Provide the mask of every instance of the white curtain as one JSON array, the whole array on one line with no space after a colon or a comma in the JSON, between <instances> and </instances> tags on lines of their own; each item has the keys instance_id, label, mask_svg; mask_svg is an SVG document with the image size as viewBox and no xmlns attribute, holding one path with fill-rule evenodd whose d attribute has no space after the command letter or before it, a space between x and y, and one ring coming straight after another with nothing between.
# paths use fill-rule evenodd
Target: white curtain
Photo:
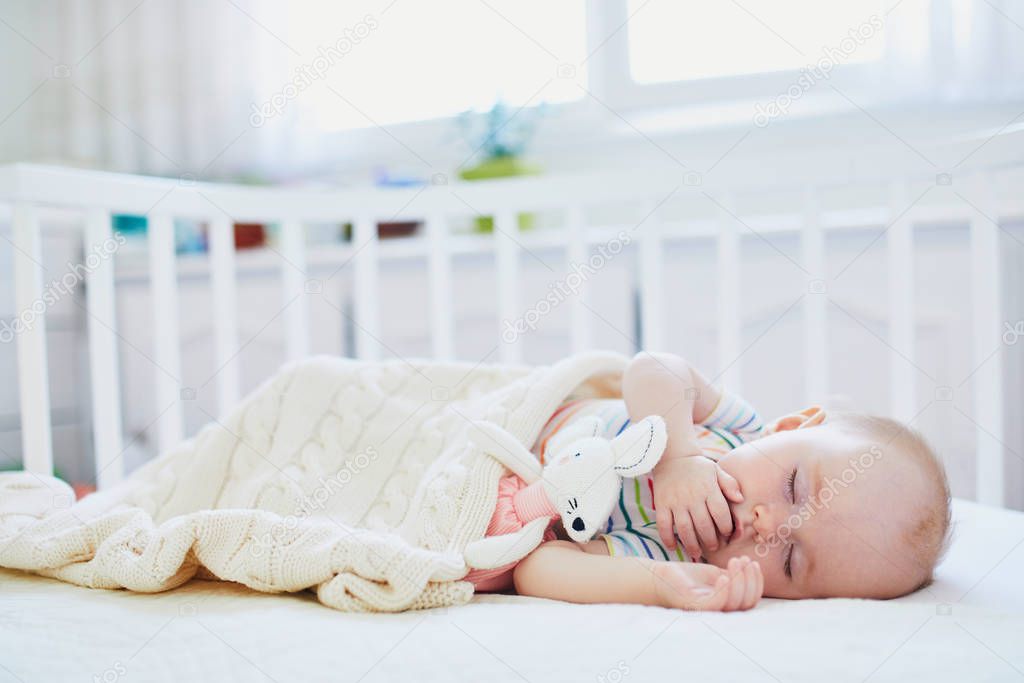
<instances>
[{"instance_id":1,"label":"white curtain","mask_svg":"<svg viewBox=\"0 0 1024 683\"><path fill-rule=\"evenodd\" d=\"M0 105L13 112L0 129L0 161L38 161L170 176L201 173L206 177L235 176L244 169L272 168L272 158L287 146L288 122L256 129L249 125L249 107L285 81L289 63L284 57L287 49L270 34L284 25L285 5L267 0L249 0L242 2L103 0L92 1L63 0L24 6L0 16L18 32L5 35L0 50L9 59L2 79L6 87ZM242 134L246 143L230 145Z\"/></svg>"},{"instance_id":2,"label":"white curtain","mask_svg":"<svg viewBox=\"0 0 1024 683\"><path fill-rule=\"evenodd\" d=\"M958 102L1002 100L1024 96L1024 4L1013 0L887 0L885 71L889 96L895 99Z\"/></svg>"}]
</instances>

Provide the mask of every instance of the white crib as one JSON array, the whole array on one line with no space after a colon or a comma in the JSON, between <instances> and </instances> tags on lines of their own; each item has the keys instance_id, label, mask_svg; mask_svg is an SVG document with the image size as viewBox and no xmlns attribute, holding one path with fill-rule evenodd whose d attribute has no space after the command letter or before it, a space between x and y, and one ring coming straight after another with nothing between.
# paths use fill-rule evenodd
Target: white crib
<instances>
[{"instance_id":1,"label":"white crib","mask_svg":"<svg viewBox=\"0 0 1024 683\"><path fill-rule=\"evenodd\" d=\"M642 229L635 231L639 323L638 348L662 349L667 301L662 286L664 243L696 238L716 240L717 349L726 382L738 380L743 349L738 309L741 236L798 235L808 295L801 298L806 394L819 397L827 391L828 331L825 292L826 230L884 230L887 272L891 407L896 417L912 417L918 406L915 385L914 225L929 222L954 222L969 228L973 323L973 399L975 411L992 416L976 438L977 499L1000 506L1004 492L1003 375L999 352L1006 324L1001 318L1000 225L1024 219L1024 198L1002 197L997 190L1016 169L976 170L968 181L980 202L915 205L916 187L946 183L944 176L902 177L871 186L848 206L822 206L823 183L798 188L801 199L781 211L739 210L751 186L711 187L690 174L653 172L606 175L589 174L455 184L438 175L428 187L401 189L362 188L334 190L263 188L144 177L27 165L0 166L0 201L10 204L16 310L33 321L16 332L24 468L37 473L53 472L43 266L40 257L40 218L53 209L78 211L87 251L112 238L111 214L139 214L148 216L149 273L154 315L153 398L162 410L155 424L158 450L168 448L184 437L176 262L173 217L188 217L208 222L218 407L223 411L240 397L238 366L230 362L239 351L233 222L281 223L281 290L285 301L286 357L291 360L309 353L309 312L301 295L310 285L304 223L350 221L354 227L351 242L332 250L327 258L352 270L356 356L370 360L388 355L380 344L379 267L382 259L413 256L427 262L432 352L436 358L453 358L456 333L452 310L452 257L461 251L494 251L497 319L506 322L521 317L520 259L523 248L562 248L567 266L586 261L591 247L610 242L621 229L636 230L637 225L595 227L586 221L587 208L612 203L640 206ZM98 487L109 487L123 478L123 438L113 260L106 257L89 270L86 286L93 437ZM660 208L667 199L702 195L717 206L717 218L679 222L662 218ZM570 297L572 350L589 348L591 318L581 296ZM452 215L494 215L494 235L453 235L449 227ZM423 220L425 235L380 244L378 221ZM519 233L517 215L523 211L553 211L563 216L561 229ZM521 361L521 343L500 343L497 361Z\"/></svg>"}]
</instances>

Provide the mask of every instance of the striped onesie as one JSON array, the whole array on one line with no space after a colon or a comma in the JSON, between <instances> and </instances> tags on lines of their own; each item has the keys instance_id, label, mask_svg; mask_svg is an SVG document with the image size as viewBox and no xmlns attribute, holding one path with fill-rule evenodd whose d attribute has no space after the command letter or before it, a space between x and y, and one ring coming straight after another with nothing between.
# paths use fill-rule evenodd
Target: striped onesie
<instances>
[{"instance_id":1,"label":"striped onesie","mask_svg":"<svg viewBox=\"0 0 1024 683\"><path fill-rule=\"evenodd\" d=\"M688 561L679 544L671 551L660 540L655 519L653 496L654 479L650 473L637 478L624 478L618 502L607 522L602 538L606 542L610 556L632 555L661 560ZM764 426L761 418L747 402L724 391L714 410L700 425L695 425L697 442L703 453L714 460L741 444L759 437ZM583 416L596 415L607 425L602 436L612 439L630 424L625 402L620 399L577 399L564 402L542 429L533 450L543 463L548 439L570 423Z\"/></svg>"}]
</instances>

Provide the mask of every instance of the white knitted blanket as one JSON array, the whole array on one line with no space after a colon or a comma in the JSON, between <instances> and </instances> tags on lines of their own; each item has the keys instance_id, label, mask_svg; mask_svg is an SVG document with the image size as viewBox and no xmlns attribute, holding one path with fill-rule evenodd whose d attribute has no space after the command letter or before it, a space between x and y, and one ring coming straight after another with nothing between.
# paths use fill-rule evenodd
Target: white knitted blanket
<instances>
[{"instance_id":1,"label":"white knitted blanket","mask_svg":"<svg viewBox=\"0 0 1024 683\"><path fill-rule=\"evenodd\" d=\"M530 447L554 410L569 395L615 395L627 358L616 353L596 352L575 355L551 366L538 367L399 361L368 363L322 356L287 365L227 415L203 428L197 436L143 466L121 484L72 504L70 489L57 479L24 473L0 474L0 566L26 570L83 586L153 592L175 588L195 576L234 581L268 593L315 589L320 601L334 608L356 611L394 611L464 603L473 594L462 552L468 543L482 538L496 501L497 482L505 470L473 441L471 420L491 420Z\"/></svg>"}]
</instances>

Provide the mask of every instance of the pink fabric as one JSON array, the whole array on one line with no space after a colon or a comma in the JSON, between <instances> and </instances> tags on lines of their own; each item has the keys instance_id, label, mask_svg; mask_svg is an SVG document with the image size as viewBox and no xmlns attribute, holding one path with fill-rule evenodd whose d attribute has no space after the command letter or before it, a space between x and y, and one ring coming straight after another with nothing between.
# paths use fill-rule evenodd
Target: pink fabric
<instances>
[{"instance_id":1,"label":"pink fabric","mask_svg":"<svg viewBox=\"0 0 1024 683\"><path fill-rule=\"evenodd\" d=\"M552 520L559 518L559 514L551 504L540 482L529 485L517 475L508 475L499 481L497 502L486 532L486 536L504 535L519 530L527 523L538 518L547 517ZM518 560L493 569L477 569L470 571L464 579L473 583L477 592L498 592L512 587L513 570ZM554 540L556 536L550 525L543 536L545 541Z\"/></svg>"}]
</instances>

